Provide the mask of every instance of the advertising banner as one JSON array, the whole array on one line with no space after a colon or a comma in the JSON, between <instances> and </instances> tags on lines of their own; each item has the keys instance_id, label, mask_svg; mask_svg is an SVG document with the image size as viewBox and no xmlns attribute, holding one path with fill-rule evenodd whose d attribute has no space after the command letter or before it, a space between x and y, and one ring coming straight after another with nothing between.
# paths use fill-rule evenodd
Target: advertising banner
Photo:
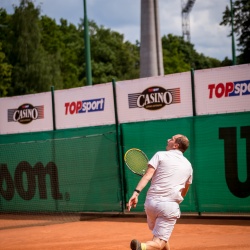
<instances>
[{"instance_id":1,"label":"advertising banner","mask_svg":"<svg viewBox=\"0 0 250 250\"><path fill-rule=\"evenodd\" d=\"M100 84L92 86L86 86L84 87L65 90L59 90L55 91L55 102L56 124L57 129L73 128L82 127L115 124L115 118L113 92L112 83L108 83L106 84Z\"/></svg>"},{"instance_id":2,"label":"advertising banner","mask_svg":"<svg viewBox=\"0 0 250 250\"><path fill-rule=\"evenodd\" d=\"M0 115L1 119L0 124L0 134L11 134L16 133L35 132L40 131L53 130L52 105L51 92L42 93L29 95L10 97L4 98L0 98Z\"/></svg>"},{"instance_id":3,"label":"advertising banner","mask_svg":"<svg viewBox=\"0 0 250 250\"><path fill-rule=\"evenodd\" d=\"M242 214L250 212L250 160L249 162L250 149L248 141L250 137L250 112L242 112L240 113L232 113L215 115L199 116L195 117L195 150L192 151L193 156L194 176L194 182L196 189L197 208L202 212L210 212L237 213Z\"/></svg>"},{"instance_id":4,"label":"advertising banner","mask_svg":"<svg viewBox=\"0 0 250 250\"><path fill-rule=\"evenodd\" d=\"M118 114L118 118L120 123L151 120L156 120L172 118L192 116L192 100L191 81L190 72L183 73L170 75L138 79L134 80L117 82L116 87L116 92L118 103L117 102Z\"/></svg>"},{"instance_id":5,"label":"advertising banner","mask_svg":"<svg viewBox=\"0 0 250 250\"><path fill-rule=\"evenodd\" d=\"M199 70L195 71L195 91L196 107L197 115L199 115L239 112L250 111L250 63L245 65L241 65L219 68L208 69L204 70Z\"/></svg>"},{"instance_id":6,"label":"advertising banner","mask_svg":"<svg viewBox=\"0 0 250 250\"><path fill-rule=\"evenodd\" d=\"M120 176L117 160L117 150L115 125L109 126L75 129L70 129L66 131L49 131L38 133L35 137L30 133L25 133L18 137L12 134L7 136L12 142L14 138L19 138L13 143L0 143L0 213L5 212L29 213L50 212L101 212L106 211L121 212L121 184L119 180ZM45 139L48 134L55 139ZM27 137L26 142L20 137ZM90 136L79 136L85 133ZM60 138L63 132L64 138Z\"/></svg>"}]
</instances>

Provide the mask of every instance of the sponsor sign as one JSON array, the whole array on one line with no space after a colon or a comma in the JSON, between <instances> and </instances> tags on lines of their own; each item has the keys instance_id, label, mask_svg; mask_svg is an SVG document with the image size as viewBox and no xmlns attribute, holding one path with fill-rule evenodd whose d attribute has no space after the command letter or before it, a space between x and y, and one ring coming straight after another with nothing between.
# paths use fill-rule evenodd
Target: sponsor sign
<instances>
[{"instance_id":1,"label":"sponsor sign","mask_svg":"<svg viewBox=\"0 0 250 250\"><path fill-rule=\"evenodd\" d=\"M199 70L195 71L195 85L196 107L197 115L213 114L235 112L239 112L250 111L250 65L240 65L237 66L218 68L203 70Z\"/></svg>"},{"instance_id":2,"label":"sponsor sign","mask_svg":"<svg viewBox=\"0 0 250 250\"><path fill-rule=\"evenodd\" d=\"M65 103L65 113L66 115L71 114L84 113L91 112L104 111L105 98L98 98L100 99L86 100L74 102L69 102Z\"/></svg>"},{"instance_id":3,"label":"sponsor sign","mask_svg":"<svg viewBox=\"0 0 250 250\"><path fill-rule=\"evenodd\" d=\"M208 85L209 93L209 97L210 99L216 97L216 98L227 97L238 96L249 95L250 93L250 80L246 80L242 81L239 81L223 83L214 84L210 84Z\"/></svg>"},{"instance_id":4,"label":"sponsor sign","mask_svg":"<svg viewBox=\"0 0 250 250\"><path fill-rule=\"evenodd\" d=\"M6 182L6 189L0 188L0 194L4 199L9 201L13 199L17 194L24 200L32 200L37 192L39 194L39 198L45 200L47 199L50 194L54 200L62 200L62 195L59 189L59 185L58 168L54 162L50 162L45 166L40 162L36 163L33 168L28 161L23 161L18 163L17 167L15 169L14 176L12 177L7 165L8 164L0 164L1 179ZM46 181L48 175L50 178L51 187L50 185L51 192L48 192L47 188L48 189ZM35 191L38 189L39 192Z\"/></svg>"},{"instance_id":5,"label":"sponsor sign","mask_svg":"<svg viewBox=\"0 0 250 250\"><path fill-rule=\"evenodd\" d=\"M44 105L39 106L35 107L31 104L29 104L28 103L20 106L16 109L8 109L8 122L18 122L21 124L27 124L37 119L44 119Z\"/></svg>"},{"instance_id":6,"label":"sponsor sign","mask_svg":"<svg viewBox=\"0 0 250 250\"><path fill-rule=\"evenodd\" d=\"M120 123L129 122L149 120L154 120L171 118L192 116L192 97L190 72L179 74L146 78L130 81L117 82L116 87L118 105L118 118Z\"/></svg>"},{"instance_id":7,"label":"sponsor sign","mask_svg":"<svg viewBox=\"0 0 250 250\"><path fill-rule=\"evenodd\" d=\"M145 90L141 93L131 94L128 95L129 107L130 108L144 108L148 110L157 110L162 108L166 105L168 105L176 103L180 103L180 88L173 89L167 90L162 87L156 86L152 87L150 87Z\"/></svg>"},{"instance_id":8,"label":"sponsor sign","mask_svg":"<svg viewBox=\"0 0 250 250\"><path fill-rule=\"evenodd\" d=\"M5 134L20 133L41 131L48 130L53 130L52 107L51 92L47 92L43 93L30 95L19 96L4 98L0 98L0 115L1 119L0 126L0 134Z\"/></svg>"},{"instance_id":9,"label":"sponsor sign","mask_svg":"<svg viewBox=\"0 0 250 250\"><path fill-rule=\"evenodd\" d=\"M111 124L115 123L114 107L113 90L111 82L106 84L101 84L92 86L88 86L80 88L76 88L67 90L61 90L55 91L55 100L56 122L56 128L58 129L71 128L102 125Z\"/></svg>"}]
</instances>

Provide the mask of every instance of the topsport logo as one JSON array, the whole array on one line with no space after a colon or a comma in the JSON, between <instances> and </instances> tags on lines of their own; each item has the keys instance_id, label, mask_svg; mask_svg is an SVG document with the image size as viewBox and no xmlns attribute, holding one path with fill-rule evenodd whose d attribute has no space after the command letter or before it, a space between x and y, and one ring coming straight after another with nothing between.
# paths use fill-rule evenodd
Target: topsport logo
<instances>
[{"instance_id":1,"label":"topsport logo","mask_svg":"<svg viewBox=\"0 0 250 250\"><path fill-rule=\"evenodd\" d=\"M180 88L168 89L167 90L162 87L156 86L145 89L142 93L138 93L128 94L129 108L144 108L150 110L157 110L162 108L166 105L168 105L181 102L180 97Z\"/></svg>"},{"instance_id":2,"label":"topsport logo","mask_svg":"<svg viewBox=\"0 0 250 250\"><path fill-rule=\"evenodd\" d=\"M216 97L216 98L227 97L238 96L249 95L250 93L250 80L244 80L246 81L228 82L224 84L225 83L212 84L208 85L209 93L209 97L210 99Z\"/></svg>"},{"instance_id":3,"label":"topsport logo","mask_svg":"<svg viewBox=\"0 0 250 250\"><path fill-rule=\"evenodd\" d=\"M69 102L65 103L65 115L71 114L84 113L92 112L103 111L104 110L105 98L100 98L98 99L86 100L74 102Z\"/></svg>"}]
</instances>

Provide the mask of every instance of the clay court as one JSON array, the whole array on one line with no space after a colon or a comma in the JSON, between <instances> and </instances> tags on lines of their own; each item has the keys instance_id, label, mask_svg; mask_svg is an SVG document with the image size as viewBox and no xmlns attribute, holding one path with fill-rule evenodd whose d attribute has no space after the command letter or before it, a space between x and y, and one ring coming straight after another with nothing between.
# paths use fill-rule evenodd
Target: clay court
<instances>
[{"instance_id":1,"label":"clay court","mask_svg":"<svg viewBox=\"0 0 250 250\"><path fill-rule=\"evenodd\" d=\"M80 216L76 215L66 216L29 216L9 215L0 215L0 246L1 250L35 250L46 249L57 250L61 249L68 250L76 250L80 249L87 250L101 249L110 250L128 250L131 239L136 238L141 241L147 241L152 237L150 232L147 227L145 216L129 216L124 217L115 215L113 216ZM176 225L170 241L171 250L224 250L250 250L250 218L242 218L228 217L224 218L212 217L208 217L204 218L200 217L183 216Z\"/></svg>"}]
</instances>

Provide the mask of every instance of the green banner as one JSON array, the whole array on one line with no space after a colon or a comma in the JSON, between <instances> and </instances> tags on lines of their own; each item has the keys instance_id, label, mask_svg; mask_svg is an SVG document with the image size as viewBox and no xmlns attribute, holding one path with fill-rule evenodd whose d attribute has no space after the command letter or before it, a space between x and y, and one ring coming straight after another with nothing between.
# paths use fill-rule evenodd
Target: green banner
<instances>
[{"instance_id":1,"label":"green banner","mask_svg":"<svg viewBox=\"0 0 250 250\"><path fill-rule=\"evenodd\" d=\"M107 211L122 211L121 202L121 188L119 178L119 171L117 153L116 135L115 126L105 126L103 127L76 129L53 132L47 132L48 136L43 133L19 135L12 135L1 137L0 152L0 186L1 200L0 205L1 211L30 211L43 212L47 211L60 212L96 211L100 212ZM11 138L11 141L15 141L13 137L16 137L16 142L8 143L4 142ZM31 140L36 136L36 140Z\"/></svg>"},{"instance_id":2,"label":"green banner","mask_svg":"<svg viewBox=\"0 0 250 250\"><path fill-rule=\"evenodd\" d=\"M167 140L176 134L184 134L190 139L190 148L183 154L191 161L194 171L194 178L190 190L181 205L181 212L204 213L229 213L238 214L250 212L250 112L224 114L163 120L121 124L119 128L121 137L117 136L115 125L35 133L30 133L0 136L0 212L9 212L124 212L125 206L140 178L129 170L124 164L123 157L126 151L131 148L140 148L150 158L158 151L162 151L166 149ZM138 207L133 211L144 212L144 203L148 185L140 195Z\"/></svg>"},{"instance_id":3,"label":"green banner","mask_svg":"<svg viewBox=\"0 0 250 250\"><path fill-rule=\"evenodd\" d=\"M194 160L196 181L197 199L200 212L232 212L241 213L250 212L250 113L241 113L195 117L195 123Z\"/></svg>"},{"instance_id":4,"label":"green banner","mask_svg":"<svg viewBox=\"0 0 250 250\"><path fill-rule=\"evenodd\" d=\"M189 138L192 146L193 139L193 118L180 118L182 119L177 119L154 121L143 122L137 123L132 123L122 124L123 138L123 151L124 155L126 151L131 148L138 148L145 152L149 159L158 151L162 151L166 150L167 140L176 134L184 134ZM133 191L137 184L140 179L140 177L132 173L129 169L124 166L126 179L126 201L128 201ZM194 198L195 196L195 185L192 185L188 194L185 199L181 204L182 211L189 212L196 212L197 210L196 202ZM139 202L136 209L133 211L144 211L144 205L145 197L149 186L147 186L140 195ZM192 162L192 147L191 147L185 152L185 156Z\"/></svg>"}]
</instances>

